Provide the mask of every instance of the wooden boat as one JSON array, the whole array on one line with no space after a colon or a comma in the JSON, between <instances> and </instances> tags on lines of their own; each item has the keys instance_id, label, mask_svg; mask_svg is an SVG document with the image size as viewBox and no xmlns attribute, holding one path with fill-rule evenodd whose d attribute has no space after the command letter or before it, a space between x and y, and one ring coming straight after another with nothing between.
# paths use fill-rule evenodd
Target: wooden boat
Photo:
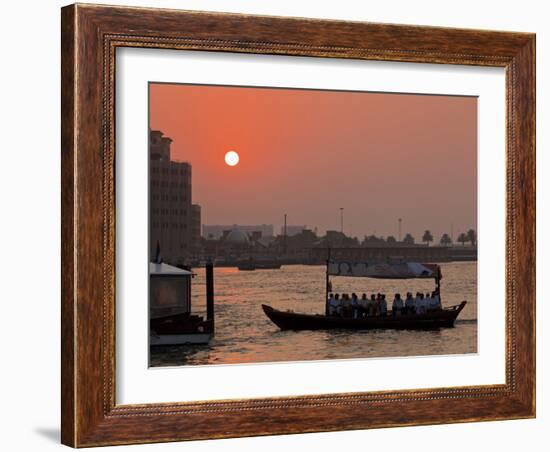
<instances>
[{"instance_id":1,"label":"wooden boat","mask_svg":"<svg viewBox=\"0 0 550 452\"><path fill-rule=\"evenodd\" d=\"M324 314L313 314L297 313L290 311L281 311L267 305L262 305L262 309L268 318L282 330L307 330L340 329L366 330L373 329L431 329L445 327L453 327L456 319L466 304L466 300L460 304L428 311L421 314L411 313L400 315L380 315L354 318L349 316L329 315L330 310L328 301L332 286L329 276L358 277L384 279L417 279L434 278L436 285L435 292L441 302L440 282L442 278L441 268L437 264L411 262L407 262L400 259L396 261L374 262L336 262L330 260L330 249L328 249L328 257L326 263L326 288Z\"/></svg>"},{"instance_id":2,"label":"wooden boat","mask_svg":"<svg viewBox=\"0 0 550 452\"><path fill-rule=\"evenodd\" d=\"M157 334L151 331L150 338L150 346L163 346L186 345L205 345L209 343L213 336L213 333L200 333L196 332L185 334L173 334L175 335Z\"/></svg>"},{"instance_id":3,"label":"wooden boat","mask_svg":"<svg viewBox=\"0 0 550 452\"><path fill-rule=\"evenodd\" d=\"M373 329L434 329L444 327L453 327L456 319L466 304L466 300L460 304L421 314L407 314L395 316L391 315L357 318L311 314L296 313L289 311L281 311L267 305L262 305L262 309L268 318L282 330L308 330L341 329L366 330Z\"/></svg>"},{"instance_id":4,"label":"wooden boat","mask_svg":"<svg viewBox=\"0 0 550 452\"><path fill-rule=\"evenodd\" d=\"M213 336L213 320L204 320L203 316L194 315L187 313L181 313L150 319L150 345L154 346L159 345L207 344Z\"/></svg>"},{"instance_id":5,"label":"wooden boat","mask_svg":"<svg viewBox=\"0 0 550 452\"><path fill-rule=\"evenodd\" d=\"M207 344L214 335L214 299L213 276L213 264L206 263L206 298L207 318L191 313L191 281L194 275L190 270L180 268L163 263L160 257L160 245L157 243L157 258L150 264L149 271L150 279L149 284L150 294L149 317L149 342L150 346L169 345L198 344Z\"/></svg>"}]
</instances>

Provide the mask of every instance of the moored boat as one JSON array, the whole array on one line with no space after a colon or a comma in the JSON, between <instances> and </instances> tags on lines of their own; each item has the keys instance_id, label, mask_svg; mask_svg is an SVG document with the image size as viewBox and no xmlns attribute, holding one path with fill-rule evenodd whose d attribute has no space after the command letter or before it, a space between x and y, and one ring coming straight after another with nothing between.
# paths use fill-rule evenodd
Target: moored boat
<instances>
[{"instance_id":1,"label":"moored boat","mask_svg":"<svg viewBox=\"0 0 550 452\"><path fill-rule=\"evenodd\" d=\"M157 243L157 258L149 265L149 288L150 292L149 313L149 342L150 346L169 345L198 344L208 344L214 334L214 300L213 277L213 263L206 263L206 302L207 314L206 318L192 313L191 302L191 281L194 276L192 271L163 263L160 257L160 245Z\"/></svg>"},{"instance_id":2,"label":"moored boat","mask_svg":"<svg viewBox=\"0 0 550 452\"><path fill-rule=\"evenodd\" d=\"M177 314L169 315L150 319L150 345L172 345L195 344L207 344L213 336L214 329L212 319L205 319L201 316L191 314L187 312Z\"/></svg>"}]
</instances>

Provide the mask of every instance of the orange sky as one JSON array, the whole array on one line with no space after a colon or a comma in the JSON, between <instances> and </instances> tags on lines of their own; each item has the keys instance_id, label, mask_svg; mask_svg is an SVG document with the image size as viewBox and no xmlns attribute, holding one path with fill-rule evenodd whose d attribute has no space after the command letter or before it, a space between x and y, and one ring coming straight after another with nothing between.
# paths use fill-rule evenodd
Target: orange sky
<instances>
[{"instance_id":1,"label":"orange sky","mask_svg":"<svg viewBox=\"0 0 550 452\"><path fill-rule=\"evenodd\" d=\"M454 225L455 236L471 227L476 228L476 146L477 99L472 97L436 96L188 85L150 84L150 127L172 138L172 159L191 162L193 169L193 202L202 205L203 224L249 224L272 223L278 232L286 212L290 223L318 227L321 234L327 229L340 229L339 207L344 207L344 230L349 235L362 237L366 234L397 235L397 218L403 218L403 234L410 231L419 242L423 230L430 229L438 239ZM227 150L237 150L241 162L235 167L229 167L223 162Z\"/></svg>"}]
</instances>

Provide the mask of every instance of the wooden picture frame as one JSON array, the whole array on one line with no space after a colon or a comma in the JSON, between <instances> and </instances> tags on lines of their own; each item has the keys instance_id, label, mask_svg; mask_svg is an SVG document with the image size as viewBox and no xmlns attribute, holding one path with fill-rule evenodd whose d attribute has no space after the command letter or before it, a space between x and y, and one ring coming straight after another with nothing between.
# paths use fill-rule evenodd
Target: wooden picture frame
<instances>
[{"instance_id":1,"label":"wooden picture frame","mask_svg":"<svg viewBox=\"0 0 550 452\"><path fill-rule=\"evenodd\" d=\"M75 447L204 439L507 419L535 417L535 38L533 34L289 18L86 5L77 4L62 8L62 403L62 443ZM506 211L506 383L499 385L355 393L200 402L181 402L141 405L116 405L115 400L115 144L114 123L115 51L119 46L303 56L503 67L506 71Z\"/></svg>"}]
</instances>

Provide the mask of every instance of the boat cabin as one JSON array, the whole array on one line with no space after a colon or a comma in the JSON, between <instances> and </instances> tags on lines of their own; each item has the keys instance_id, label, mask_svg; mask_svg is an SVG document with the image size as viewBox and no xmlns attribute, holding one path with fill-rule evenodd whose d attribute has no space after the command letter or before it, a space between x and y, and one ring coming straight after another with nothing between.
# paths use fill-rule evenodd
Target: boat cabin
<instances>
[{"instance_id":1,"label":"boat cabin","mask_svg":"<svg viewBox=\"0 0 550 452\"><path fill-rule=\"evenodd\" d=\"M156 318L176 314L191 313L191 280L194 275L193 272L163 263L150 262L149 266L150 284L149 288L150 296L149 300L150 312L150 318Z\"/></svg>"}]
</instances>

